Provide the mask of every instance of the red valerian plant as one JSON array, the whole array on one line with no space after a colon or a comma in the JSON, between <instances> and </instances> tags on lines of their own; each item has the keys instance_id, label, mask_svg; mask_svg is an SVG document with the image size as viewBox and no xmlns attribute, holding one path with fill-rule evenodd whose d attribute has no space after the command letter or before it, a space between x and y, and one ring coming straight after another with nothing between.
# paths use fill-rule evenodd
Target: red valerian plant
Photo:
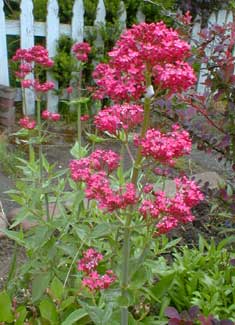
<instances>
[{"instance_id":1,"label":"red valerian plant","mask_svg":"<svg viewBox=\"0 0 235 325\"><path fill-rule=\"evenodd\" d=\"M153 97L168 96L189 89L196 81L195 73L186 60L190 55L190 47L185 41L181 40L177 32L172 29L168 29L163 22L150 24L142 23L124 32L109 55L109 62L100 64L96 67L93 75L97 86L95 97L101 99L109 97L114 103L111 107L106 107L95 116L94 122L98 130L103 132L120 141L127 149L133 163L129 173L124 172L123 162L124 156L119 157L114 151L97 150L87 156L70 162L71 177L74 181L84 183L86 198L97 202L99 208L105 213L113 216L119 221L123 236L120 243L122 247L122 264L120 274L120 288L122 299L128 302L129 290L131 283L130 258L134 259L134 241L136 221L141 222L141 226L144 230L143 239L145 247L140 255L145 260L146 245L150 245L153 236L168 232L179 225L194 220L191 209L202 200L203 196L198 187L194 182L185 178L175 180L176 186L176 193L174 197L169 197L162 191L156 191L154 184L150 182L143 184L141 173L147 173L146 166L154 168L156 163L168 166L173 166L176 159L190 152L192 144L188 132L181 130L178 125L174 125L171 132L165 134L156 129L150 128L150 117ZM92 290L99 288L94 285L100 278L94 269L85 283ZM121 310L121 325L128 325L128 303L125 303ZM128 144L133 141L137 148L134 158ZM140 133L134 137L133 133L140 127Z\"/></svg>"}]
</instances>

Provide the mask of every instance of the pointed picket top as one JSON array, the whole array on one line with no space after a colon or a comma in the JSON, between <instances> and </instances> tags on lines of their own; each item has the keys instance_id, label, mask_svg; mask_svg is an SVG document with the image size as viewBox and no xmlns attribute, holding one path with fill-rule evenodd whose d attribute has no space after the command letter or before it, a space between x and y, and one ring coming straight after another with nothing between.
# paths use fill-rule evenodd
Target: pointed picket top
<instances>
[{"instance_id":1,"label":"pointed picket top","mask_svg":"<svg viewBox=\"0 0 235 325\"><path fill-rule=\"evenodd\" d=\"M8 86L9 84L9 80L8 61L7 42L6 33L5 18L4 9L3 11L4 5L4 4L3 0L0 0L0 46L0 63L1 61L0 68L0 84L2 84Z\"/></svg>"},{"instance_id":2,"label":"pointed picket top","mask_svg":"<svg viewBox=\"0 0 235 325\"><path fill-rule=\"evenodd\" d=\"M233 13L231 10L227 12L226 20L226 24L231 23L233 23L234 20Z\"/></svg>"},{"instance_id":3,"label":"pointed picket top","mask_svg":"<svg viewBox=\"0 0 235 325\"><path fill-rule=\"evenodd\" d=\"M20 24L21 48L31 48L34 44L34 23L33 8L33 4L32 0L22 0L20 8L21 8L20 20Z\"/></svg>"},{"instance_id":4,"label":"pointed picket top","mask_svg":"<svg viewBox=\"0 0 235 325\"><path fill-rule=\"evenodd\" d=\"M103 0L99 0L96 11L96 18L94 22L94 25L97 26L101 24L105 25L106 9L104 3L104 1Z\"/></svg>"},{"instance_id":5,"label":"pointed picket top","mask_svg":"<svg viewBox=\"0 0 235 325\"><path fill-rule=\"evenodd\" d=\"M47 48L49 55L50 59L51 58L56 55L56 52L57 42L59 38L59 8L57 0L50 0L48 1L47 10L47 20L46 24L47 28ZM57 112L58 108L58 96L54 95L54 94L51 90L47 95L47 109L51 112ZM54 82L55 86L55 89L58 89L58 83L52 76L48 71L47 76L47 80L50 81Z\"/></svg>"},{"instance_id":6,"label":"pointed picket top","mask_svg":"<svg viewBox=\"0 0 235 325\"><path fill-rule=\"evenodd\" d=\"M26 48L26 49L30 48L34 46L34 23L33 8L33 4L32 0L22 0L20 8L21 8L20 21L20 30L21 48ZM35 97L33 91L29 89L25 89L25 103L24 114L29 115L30 115L34 114L35 110ZM33 79L33 74L32 74L27 77L29 79Z\"/></svg>"},{"instance_id":7,"label":"pointed picket top","mask_svg":"<svg viewBox=\"0 0 235 325\"><path fill-rule=\"evenodd\" d=\"M201 30L201 16L199 15L197 15L194 21L191 34L191 40L190 42L191 46L195 46L197 41L201 40L200 39L199 33Z\"/></svg>"},{"instance_id":8,"label":"pointed picket top","mask_svg":"<svg viewBox=\"0 0 235 325\"><path fill-rule=\"evenodd\" d=\"M217 19L216 14L214 11L210 16L208 20L208 23L207 24L209 28L210 26L217 23Z\"/></svg>"},{"instance_id":9,"label":"pointed picket top","mask_svg":"<svg viewBox=\"0 0 235 325\"><path fill-rule=\"evenodd\" d=\"M226 22L227 14L227 10L222 9L218 11L217 16L217 24L221 26L223 26Z\"/></svg>"},{"instance_id":10,"label":"pointed picket top","mask_svg":"<svg viewBox=\"0 0 235 325\"><path fill-rule=\"evenodd\" d=\"M120 1L119 14L119 21L121 30L126 29L126 26L127 14L125 5L123 1Z\"/></svg>"},{"instance_id":11,"label":"pointed picket top","mask_svg":"<svg viewBox=\"0 0 235 325\"><path fill-rule=\"evenodd\" d=\"M145 16L140 7L139 7L137 11L136 18L138 23L145 22Z\"/></svg>"},{"instance_id":12,"label":"pointed picket top","mask_svg":"<svg viewBox=\"0 0 235 325\"><path fill-rule=\"evenodd\" d=\"M84 7L83 0L75 0L73 7L73 11L72 24L71 22L72 28L72 39L77 42L82 42L84 38Z\"/></svg>"}]
</instances>

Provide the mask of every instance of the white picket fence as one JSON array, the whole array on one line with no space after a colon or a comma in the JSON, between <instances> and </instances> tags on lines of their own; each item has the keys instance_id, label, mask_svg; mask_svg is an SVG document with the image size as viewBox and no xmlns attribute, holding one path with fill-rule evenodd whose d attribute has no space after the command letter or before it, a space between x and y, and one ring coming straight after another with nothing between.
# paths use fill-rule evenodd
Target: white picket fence
<instances>
[{"instance_id":1,"label":"white picket fence","mask_svg":"<svg viewBox=\"0 0 235 325\"><path fill-rule=\"evenodd\" d=\"M32 0L21 0L21 9L20 20L6 20L4 10L4 1L0 0L0 84L9 86L9 79L7 41L7 35L20 36L20 44L21 48L31 48L35 43L34 36L46 37L46 45L50 58L56 54L56 49L57 41L61 35L66 35L71 37L75 41L82 42L89 28L96 28L101 24L105 25L106 10L103 0L99 0L96 11L96 16L93 27L84 27L84 17L85 13L83 0L74 0L73 9L72 21L70 25L60 23L58 14L59 9L57 0L48 0L47 7L47 17L46 22L35 22L33 14L33 4ZM216 23L221 25L233 21L233 15L231 11L222 10L210 16L208 24L212 24ZM34 114L35 110L35 101L33 92L26 88L26 100L27 114ZM59 98L53 92L49 92L47 96L47 108L53 112L57 112ZM206 77L207 72L202 64L197 87L198 92L202 93L206 90L203 83ZM121 28L125 30L127 16L124 3L121 0L119 19ZM200 17L197 17L192 32L192 45L194 44L194 40L198 38L198 33L201 29ZM137 21L144 21L145 17L139 9L137 15ZM57 88L58 84L57 81L53 79L52 75L48 72L47 79L53 81ZM97 35L97 42L101 47L103 41L101 35ZM208 53L212 50L208 47Z\"/></svg>"},{"instance_id":2,"label":"white picket fence","mask_svg":"<svg viewBox=\"0 0 235 325\"><path fill-rule=\"evenodd\" d=\"M20 20L5 20L4 5L3 0L0 0L0 80L0 84L9 85L8 55L7 46L7 35L20 36L20 44L21 48L31 48L35 43L34 36L46 37L46 45L50 57L53 57L56 53L56 49L57 41L61 35L65 35L71 37L74 42L82 42L89 28L84 26L84 15L85 13L83 0L75 0L73 6L73 12L71 24L61 24L58 17L59 9L57 0L48 0L47 7L47 17L46 22L35 22L33 14L33 4L32 0L21 0L20 8L21 8ZM97 28L101 24L105 25L106 8L105 10L104 0L99 0L96 11L96 16L93 28ZM33 114L35 110L34 93L30 90L26 88L26 100L27 114ZM50 91L47 96L47 106L49 110L53 112L57 111L59 98ZM119 19L121 27L124 29L126 25L126 11L123 2L121 2ZM98 35L96 44L102 47L102 39L100 35ZM53 81L58 86L57 81L55 81L49 72L46 79ZM138 12L137 18L140 22L145 17Z\"/></svg>"}]
</instances>

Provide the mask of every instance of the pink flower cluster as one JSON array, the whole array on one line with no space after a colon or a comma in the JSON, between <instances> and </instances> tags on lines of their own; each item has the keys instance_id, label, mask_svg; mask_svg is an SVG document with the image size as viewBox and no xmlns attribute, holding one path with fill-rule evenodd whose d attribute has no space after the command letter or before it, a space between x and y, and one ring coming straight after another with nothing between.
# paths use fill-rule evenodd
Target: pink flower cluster
<instances>
[{"instance_id":1,"label":"pink flower cluster","mask_svg":"<svg viewBox=\"0 0 235 325\"><path fill-rule=\"evenodd\" d=\"M30 68L30 64L35 63L46 68L52 67L53 66L53 62L48 56L48 52L44 47L40 45L36 45L29 49L18 49L12 59L17 62L25 62L30 63L26 66ZM24 65L22 66L21 64L20 69L20 70L24 71ZM31 70L26 72L30 72L32 70L32 66L31 65Z\"/></svg>"},{"instance_id":2,"label":"pink flower cluster","mask_svg":"<svg viewBox=\"0 0 235 325\"><path fill-rule=\"evenodd\" d=\"M16 77L21 80L21 86L24 88L33 88L37 92L46 92L50 90L54 89L54 83L49 81L48 82L40 83L40 81L36 79L35 80L31 79L24 79L28 74L33 72L33 68L40 66L42 68L49 68L53 66L53 61L48 57L48 52L42 45L37 45L29 49L18 49L13 57L13 61L20 62L19 69L16 73Z\"/></svg>"},{"instance_id":3,"label":"pink flower cluster","mask_svg":"<svg viewBox=\"0 0 235 325\"><path fill-rule=\"evenodd\" d=\"M78 270L84 272L87 276L83 278L82 282L83 286L88 288L89 290L93 291L105 289L109 288L112 283L116 280L116 276L114 274L112 270L107 270L104 275L100 275L96 270L98 265L101 260L103 260L103 255L99 253L95 250L93 248L89 248L88 250L84 252L83 257L78 263Z\"/></svg>"},{"instance_id":4,"label":"pink flower cluster","mask_svg":"<svg viewBox=\"0 0 235 325\"><path fill-rule=\"evenodd\" d=\"M191 209L199 203L204 197L198 187L194 182L189 180L185 176L181 179L175 179L176 187L176 193L174 197L170 198L166 197L166 193L159 191L154 193L155 199L154 201L150 200L145 200L143 201L139 210L142 215L146 218L151 217L157 220L156 229L157 227L157 234L161 234L166 233L176 227L180 224L194 221L194 217L192 214Z\"/></svg>"},{"instance_id":5,"label":"pink flower cluster","mask_svg":"<svg viewBox=\"0 0 235 325\"><path fill-rule=\"evenodd\" d=\"M137 202L136 191L135 187L132 183L126 184L126 191L122 188L115 190L112 189L107 175L118 167L120 158L114 151L95 150L89 157L78 160L72 160L70 163L71 178L76 181L81 181L86 183L86 191L85 189L86 197L90 200L95 199L98 203L99 208L112 212L117 209L125 209L128 205L132 205Z\"/></svg>"},{"instance_id":6,"label":"pink flower cluster","mask_svg":"<svg viewBox=\"0 0 235 325\"><path fill-rule=\"evenodd\" d=\"M24 128L27 129L34 129L36 125L36 121L31 119L27 116L25 117L20 119L19 121L19 125Z\"/></svg>"},{"instance_id":7,"label":"pink flower cluster","mask_svg":"<svg viewBox=\"0 0 235 325\"><path fill-rule=\"evenodd\" d=\"M35 91L40 92L48 92L50 90L54 89L55 86L53 82L49 81L43 82L45 83L40 83L39 80L35 79L35 80L30 79L26 79L21 81L21 86L24 88L29 88L31 87L35 89Z\"/></svg>"},{"instance_id":8,"label":"pink flower cluster","mask_svg":"<svg viewBox=\"0 0 235 325\"><path fill-rule=\"evenodd\" d=\"M112 134L117 134L119 130L123 129L123 130L127 131L133 128L137 125L143 121L143 109L141 106L132 104L125 104L121 105L114 105L110 107L104 109L99 112L95 117L94 122L97 128L102 131L106 131Z\"/></svg>"},{"instance_id":9,"label":"pink flower cluster","mask_svg":"<svg viewBox=\"0 0 235 325\"><path fill-rule=\"evenodd\" d=\"M147 157L151 157L160 162L164 164L174 165L174 159L178 158L186 154L190 153L192 144L188 131L180 130L178 125L172 125L172 131L164 134L157 130L153 129L149 129L146 133L145 137L141 140L135 141L142 146L142 154Z\"/></svg>"},{"instance_id":10,"label":"pink flower cluster","mask_svg":"<svg viewBox=\"0 0 235 325\"><path fill-rule=\"evenodd\" d=\"M41 115L44 120L49 120L56 121L60 120L60 116L61 117L59 113L53 113L47 110L44 110Z\"/></svg>"},{"instance_id":11,"label":"pink flower cluster","mask_svg":"<svg viewBox=\"0 0 235 325\"><path fill-rule=\"evenodd\" d=\"M134 26L130 29L123 33L113 49L109 54L109 63L102 63L97 66L93 74L95 80L98 88L95 94L96 98L101 99L108 96L115 101L139 99L146 92L145 79L146 69L151 75L157 88L166 89L172 92L184 91L196 83L196 78L192 69L185 60L190 54L190 48L189 44L179 38L178 32L168 27L162 22L149 24L143 23Z\"/></svg>"},{"instance_id":12,"label":"pink flower cluster","mask_svg":"<svg viewBox=\"0 0 235 325\"><path fill-rule=\"evenodd\" d=\"M89 44L85 42L80 42L82 43L75 43L72 48L72 52L74 53L76 57L79 61L86 62L88 59L88 54L90 53L91 49L90 45Z\"/></svg>"}]
</instances>

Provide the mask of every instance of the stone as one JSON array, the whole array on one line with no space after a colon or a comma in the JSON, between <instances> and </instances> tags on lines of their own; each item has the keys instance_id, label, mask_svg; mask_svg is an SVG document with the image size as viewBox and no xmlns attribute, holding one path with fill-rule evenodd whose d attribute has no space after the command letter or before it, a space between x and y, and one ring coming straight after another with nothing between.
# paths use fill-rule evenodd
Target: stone
<instances>
[{"instance_id":1,"label":"stone","mask_svg":"<svg viewBox=\"0 0 235 325\"><path fill-rule=\"evenodd\" d=\"M7 229L8 223L5 213L3 211L1 212L0 213L0 238L5 237L5 235L2 231L1 233L1 229Z\"/></svg>"},{"instance_id":2,"label":"stone","mask_svg":"<svg viewBox=\"0 0 235 325\"><path fill-rule=\"evenodd\" d=\"M199 187L205 185L206 183L208 184L208 188L212 190L214 189L218 189L220 185L225 184L224 180L218 173L214 172L201 172L203 173L198 173L191 176L189 178L194 180L195 182L199 184ZM174 181L172 180L167 180L164 186L160 185L155 186L155 190L162 190L166 192L167 196L172 197L175 195L176 191L176 186Z\"/></svg>"}]
</instances>

